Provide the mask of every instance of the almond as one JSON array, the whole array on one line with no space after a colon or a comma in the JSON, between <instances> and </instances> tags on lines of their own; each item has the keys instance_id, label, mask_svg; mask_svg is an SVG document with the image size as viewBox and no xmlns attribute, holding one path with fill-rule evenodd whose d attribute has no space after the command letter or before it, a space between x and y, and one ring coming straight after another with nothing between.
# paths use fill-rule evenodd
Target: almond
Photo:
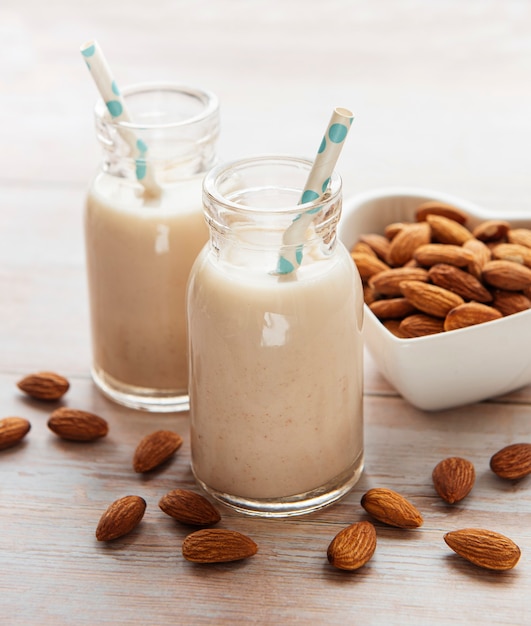
<instances>
[{"instance_id":1,"label":"almond","mask_svg":"<svg viewBox=\"0 0 531 626\"><path fill-rule=\"evenodd\" d=\"M385 227L384 232L385 235L390 242L407 224L403 222L396 222L389 224Z\"/></svg>"},{"instance_id":2,"label":"almond","mask_svg":"<svg viewBox=\"0 0 531 626\"><path fill-rule=\"evenodd\" d=\"M449 532L444 535L444 540L451 549L459 555L477 566L491 570L503 571L513 568L519 560L521 552L518 546L509 538L499 533L488 530L476 528L466 528L460 530Z\"/></svg>"},{"instance_id":3,"label":"almond","mask_svg":"<svg viewBox=\"0 0 531 626\"><path fill-rule=\"evenodd\" d=\"M62 407L53 411L47 423L49 429L61 438L67 440L88 442L106 436L108 432L108 425L106 420L94 414L84 411Z\"/></svg>"},{"instance_id":4,"label":"almond","mask_svg":"<svg viewBox=\"0 0 531 626\"><path fill-rule=\"evenodd\" d=\"M452 265L440 263L430 268L428 275L430 280L436 285L452 291L463 298L484 303L493 301L493 295L484 287L480 281L469 273Z\"/></svg>"},{"instance_id":5,"label":"almond","mask_svg":"<svg viewBox=\"0 0 531 626\"><path fill-rule=\"evenodd\" d=\"M419 527L423 524L423 519L418 509L404 497L398 493L392 490L384 488L373 488L366 492L361 499L361 505L369 514L379 521L392 526L406 529Z\"/></svg>"},{"instance_id":6,"label":"almond","mask_svg":"<svg viewBox=\"0 0 531 626\"><path fill-rule=\"evenodd\" d=\"M483 267L482 275L483 281L492 286L502 289L513 291L519 291L531 286L531 269L520 264L505 260L492 260Z\"/></svg>"},{"instance_id":7,"label":"almond","mask_svg":"<svg viewBox=\"0 0 531 626\"><path fill-rule=\"evenodd\" d=\"M435 489L439 496L449 504L453 504L460 501L466 497L471 490L475 482L475 469L473 464L466 459L459 457L449 457L439 462L432 471L432 479Z\"/></svg>"},{"instance_id":8,"label":"almond","mask_svg":"<svg viewBox=\"0 0 531 626\"><path fill-rule=\"evenodd\" d=\"M68 390L70 385L67 379L53 372L38 372L40 373L31 374L25 377L17 383L17 387L28 395L36 399L50 401L54 401L60 399Z\"/></svg>"},{"instance_id":9,"label":"almond","mask_svg":"<svg viewBox=\"0 0 531 626\"><path fill-rule=\"evenodd\" d=\"M450 244L441 244L429 243L418 247L414 254L414 258L419 264L430 267L436 264L443 263L460 267L466 266L475 260L472 252L461 246Z\"/></svg>"},{"instance_id":10,"label":"almond","mask_svg":"<svg viewBox=\"0 0 531 626\"><path fill-rule=\"evenodd\" d=\"M522 245L531 248L531 229L523 228L518 228L516 229L510 229L507 233L507 240L511 243Z\"/></svg>"},{"instance_id":11,"label":"almond","mask_svg":"<svg viewBox=\"0 0 531 626\"><path fill-rule=\"evenodd\" d=\"M503 317L500 311L490 306L476 302L467 302L456 307L449 311L444 321L444 327L445 331L455 330L499 319Z\"/></svg>"},{"instance_id":12,"label":"almond","mask_svg":"<svg viewBox=\"0 0 531 626\"><path fill-rule=\"evenodd\" d=\"M380 272L372 276L369 280L369 286L373 288L379 294L390 296L401 296L400 283L404 280L416 280L428 282L428 271L422 268L399 267Z\"/></svg>"},{"instance_id":13,"label":"almond","mask_svg":"<svg viewBox=\"0 0 531 626\"><path fill-rule=\"evenodd\" d=\"M473 254L474 258L467 266L468 271L476 278L480 281L482 270L485 264L491 260L491 250L487 245L478 239L472 238L465 242L462 247Z\"/></svg>"},{"instance_id":14,"label":"almond","mask_svg":"<svg viewBox=\"0 0 531 626\"><path fill-rule=\"evenodd\" d=\"M503 448L493 455L490 460L490 469L497 475L502 478L513 480L521 479L531 473L531 443L514 443Z\"/></svg>"},{"instance_id":15,"label":"almond","mask_svg":"<svg viewBox=\"0 0 531 626\"><path fill-rule=\"evenodd\" d=\"M387 262L388 252L389 252L390 244L389 239L383 235L371 233L372 234L365 234L360 236L360 242L365 243L379 258L385 262Z\"/></svg>"},{"instance_id":16,"label":"almond","mask_svg":"<svg viewBox=\"0 0 531 626\"><path fill-rule=\"evenodd\" d=\"M182 545L182 553L185 559L197 563L214 563L229 562L244 559L255 555L258 549L256 543L248 537L236 531L221 529L201 529L187 536Z\"/></svg>"},{"instance_id":17,"label":"almond","mask_svg":"<svg viewBox=\"0 0 531 626\"><path fill-rule=\"evenodd\" d=\"M444 323L443 319L421 313L406 316L400 323L399 332L403 338L412 338L440 333L444 331Z\"/></svg>"},{"instance_id":18,"label":"almond","mask_svg":"<svg viewBox=\"0 0 531 626\"><path fill-rule=\"evenodd\" d=\"M528 267L531 267L531 248L519 244L507 243L501 243L492 248L492 256L496 259L503 259L519 263Z\"/></svg>"},{"instance_id":19,"label":"almond","mask_svg":"<svg viewBox=\"0 0 531 626\"><path fill-rule=\"evenodd\" d=\"M501 312L505 316L517 313L531 308L531 301L524 293L516 291L496 290L493 293L493 299L492 306Z\"/></svg>"},{"instance_id":20,"label":"almond","mask_svg":"<svg viewBox=\"0 0 531 626\"><path fill-rule=\"evenodd\" d=\"M30 423L27 419L20 417L7 417L0 420L0 450L6 449L15 445L22 440L29 431L31 427Z\"/></svg>"},{"instance_id":21,"label":"almond","mask_svg":"<svg viewBox=\"0 0 531 626\"><path fill-rule=\"evenodd\" d=\"M133 457L133 467L136 473L142 473L147 472L157 467L166 461L181 447L183 440L181 436L173 431L163 430L159 430L145 436L138 444Z\"/></svg>"},{"instance_id":22,"label":"almond","mask_svg":"<svg viewBox=\"0 0 531 626\"><path fill-rule=\"evenodd\" d=\"M391 242L388 255L387 260L390 265L397 266L405 265L409 260L413 258L413 254L418 247L430 242L431 232L429 225L425 222L421 222L418 224L406 224L396 235Z\"/></svg>"},{"instance_id":23,"label":"almond","mask_svg":"<svg viewBox=\"0 0 531 626\"><path fill-rule=\"evenodd\" d=\"M416 308L405 298L391 298L374 301L368 306L374 314L381 320L388 319L400 319L414 312Z\"/></svg>"},{"instance_id":24,"label":"almond","mask_svg":"<svg viewBox=\"0 0 531 626\"><path fill-rule=\"evenodd\" d=\"M439 215L427 215L426 220L431 229L433 239L444 244L452 244L460 246L469 239L473 238L473 235L466 227L452 219Z\"/></svg>"},{"instance_id":25,"label":"almond","mask_svg":"<svg viewBox=\"0 0 531 626\"><path fill-rule=\"evenodd\" d=\"M376 291L376 290L371 287L367 284L364 284L363 287L364 302L368 305L369 305L379 299L380 295Z\"/></svg>"},{"instance_id":26,"label":"almond","mask_svg":"<svg viewBox=\"0 0 531 626\"><path fill-rule=\"evenodd\" d=\"M401 283L401 289L404 296L414 307L423 312L436 317L445 318L449 311L459 305L464 303L463 298L444 288L418 281L405 281Z\"/></svg>"},{"instance_id":27,"label":"almond","mask_svg":"<svg viewBox=\"0 0 531 626\"><path fill-rule=\"evenodd\" d=\"M206 526L213 525L220 521L221 516L217 509L204 497L197 493L179 488L169 492L162 497L159 502L159 506L161 510L181 523L199 526Z\"/></svg>"},{"instance_id":28,"label":"almond","mask_svg":"<svg viewBox=\"0 0 531 626\"><path fill-rule=\"evenodd\" d=\"M96 537L98 541L109 541L123 536L132 531L140 522L144 515L146 507L146 503L144 499L138 496L130 495L121 498L113 502L102 515L98 524L96 531Z\"/></svg>"},{"instance_id":29,"label":"almond","mask_svg":"<svg viewBox=\"0 0 531 626\"><path fill-rule=\"evenodd\" d=\"M351 250L351 253L367 254L370 256L377 257L376 253L375 253L369 245L360 241L358 241Z\"/></svg>"},{"instance_id":30,"label":"almond","mask_svg":"<svg viewBox=\"0 0 531 626\"><path fill-rule=\"evenodd\" d=\"M467 215L462 211L456 207L450 204L436 201L428 201L421 204L416 211L416 217L417 221L425 221L428 215L439 215L455 221L461 224L465 224L467 220Z\"/></svg>"},{"instance_id":31,"label":"almond","mask_svg":"<svg viewBox=\"0 0 531 626\"><path fill-rule=\"evenodd\" d=\"M362 280L368 280L372 275L385 270L390 269L388 265L375 256L366 253L352 252L351 256L355 263Z\"/></svg>"},{"instance_id":32,"label":"almond","mask_svg":"<svg viewBox=\"0 0 531 626\"><path fill-rule=\"evenodd\" d=\"M408 335L402 332L400 328L401 320L397 319L387 319L382 321L382 323L385 328L394 335L399 338L408 338Z\"/></svg>"},{"instance_id":33,"label":"almond","mask_svg":"<svg viewBox=\"0 0 531 626\"><path fill-rule=\"evenodd\" d=\"M503 220L497 220L493 219L491 220L486 220L477 225L472 231L475 238L481 241L487 242L500 240L505 238L510 228L510 224Z\"/></svg>"},{"instance_id":34,"label":"almond","mask_svg":"<svg viewBox=\"0 0 531 626\"><path fill-rule=\"evenodd\" d=\"M401 229L391 241L388 254L388 263L393 266L401 266L407 263L413 256L414 252L419 246L430 242L431 232L429 225L425 222L415 224L407 224Z\"/></svg>"},{"instance_id":35,"label":"almond","mask_svg":"<svg viewBox=\"0 0 531 626\"><path fill-rule=\"evenodd\" d=\"M336 535L328 547L327 554L327 558L330 564L338 569L347 570L354 570L358 569L367 563L372 557L375 551L377 542L376 530L372 523L364 521L353 524L342 530Z\"/></svg>"}]
</instances>

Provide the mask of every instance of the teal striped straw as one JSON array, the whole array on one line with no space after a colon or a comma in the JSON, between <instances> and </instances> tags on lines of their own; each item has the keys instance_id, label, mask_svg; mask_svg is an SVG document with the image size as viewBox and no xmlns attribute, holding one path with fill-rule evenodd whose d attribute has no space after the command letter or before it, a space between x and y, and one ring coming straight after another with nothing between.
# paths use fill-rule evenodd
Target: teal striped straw
<instances>
[{"instance_id":1,"label":"teal striped straw","mask_svg":"<svg viewBox=\"0 0 531 626\"><path fill-rule=\"evenodd\" d=\"M91 75L113 121L131 123L132 121L124 99L115 81L111 70L99 45L96 41L89 41L81 46L80 52L84 58ZM143 186L147 196L156 197L160 195L161 189L155 180L152 168L148 166L146 159L148 148L144 141L137 138L132 130L118 126L119 133L129 146L132 154L135 159L135 170L136 178Z\"/></svg>"},{"instance_id":2,"label":"teal striped straw","mask_svg":"<svg viewBox=\"0 0 531 626\"><path fill-rule=\"evenodd\" d=\"M353 120L352 111L338 106L333 112L302 193L299 204L315 201L324 196L328 187L333 172ZM284 275L292 273L301 265L303 257L303 241L305 233L315 217L320 207L299 214L283 234L282 245L276 271L277 274Z\"/></svg>"}]
</instances>

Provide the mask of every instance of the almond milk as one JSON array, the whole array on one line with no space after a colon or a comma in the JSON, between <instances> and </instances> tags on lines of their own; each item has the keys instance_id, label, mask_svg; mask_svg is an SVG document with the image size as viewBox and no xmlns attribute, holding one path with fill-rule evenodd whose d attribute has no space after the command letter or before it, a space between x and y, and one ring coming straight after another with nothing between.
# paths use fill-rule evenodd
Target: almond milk
<instances>
[{"instance_id":1,"label":"almond milk","mask_svg":"<svg viewBox=\"0 0 531 626\"><path fill-rule=\"evenodd\" d=\"M216 498L244 512L257 515L273 516L296 515L327 505L348 491L360 476L363 465L363 344L362 339L363 295L360 277L347 250L334 236L341 205L339 177L333 178L330 196L311 207L312 225L286 254L303 250L301 266L292 275L281 275L276 270L284 228L298 219L297 209L281 209L296 205L301 176L306 174L307 161L263 157L216 167L204 180L205 211L211 230L210 242L197 259L192 270L188 288L188 314L190 369L190 402L192 469L199 483ZM281 189L275 182L281 177Z\"/></svg>"},{"instance_id":2,"label":"almond milk","mask_svg":"<svg viewBox=\"0 0 531 626\"><path fill-rule=\"evenodd\" d=\"M201 177L166 187L160 198L146 202L114 183L111 177L101 175L95 182L88 196L85 228L88 272L91 306L94 370L96 376L110 377L119 384L154 390L187 393L187 345L185 315L185 293L189 272L196 257L208 238L201 205Z\"/></svg>"},{"instance_id":3,"label":"almond milk","mask_svg":"<svg viewBox=\"0 0 531 626\"><path fill-rule=\"evenodd\" d=\"M188 373L186 319L186 286L192 263L209 237L202 210L202 181L206 172L216 161L215 145L219 129L218 101L210 92L168 83L136 85L122 91L128 112L126 120L114 119L112 111L100 100L96 107L96 129L103 153L101 167L88 192L85 216L85 234L93 351L92 375L96 385L111 399L129 407L157 412L188 410Z\"/></svg>"}]
</instances>

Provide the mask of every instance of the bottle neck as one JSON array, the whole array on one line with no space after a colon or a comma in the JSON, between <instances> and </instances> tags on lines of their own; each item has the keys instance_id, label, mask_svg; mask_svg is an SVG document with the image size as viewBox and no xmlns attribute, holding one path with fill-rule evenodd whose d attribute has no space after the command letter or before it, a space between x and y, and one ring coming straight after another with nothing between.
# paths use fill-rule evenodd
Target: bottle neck
<instances>
[{"instance_id":1,"label":"bottle neck","mask_svg":"<svg viewBox=\"0 0 531 626\"><path fill-rule=\"evenodd\" d=\"M103 102L99 100L95 110L96 133L103 150L102 168L106 173L123 178L134 180L139 179L142 168L148 168L158 184L163 185L203 174L216 163L216 144L219 133L219 114L217 98L209 92L171 84L162 83L134 86L124 90L124 98L134 122L115 122Z\"/></svg>"},{"instance_id":2,"label":"bottle neck","mask_svg":"<svg viewBox=\"0 0 531 626\"><path fill-rule=\"evenodd\" d=\"M337 241L337 226L341 212L341 181L338 175L333 174L327 191L320 199L304 204L298 204L312 163L302 159L286 157L257 157L215 167L208 172L203 185L203 202L206 219L210 230L211 247L218 259L231 265L274 272L282 250L289 257L293 256L302 259L301 268L329 258L334 252Z\"/></svg>"}]
</instances>

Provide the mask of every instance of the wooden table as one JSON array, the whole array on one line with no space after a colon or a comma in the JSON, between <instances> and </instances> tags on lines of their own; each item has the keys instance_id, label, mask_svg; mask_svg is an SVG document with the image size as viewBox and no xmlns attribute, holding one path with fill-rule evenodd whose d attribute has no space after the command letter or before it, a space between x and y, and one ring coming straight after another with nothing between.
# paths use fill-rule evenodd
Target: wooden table
<instances>
[{"instance_id":1,"label":"wooden table","mask_svg":"<svg viewBox=\"0 0 531 626\"><path fill-rule=\"evenodd\" d=\"M221 526L248 533L259 544L259 554L245 562L201 567L184 561L180 545L188 531L158 510L159 496L178 486L195 489L189 467L188 415L149 415L122 408L104 399L92 384L82 225L84 192L100 158L92 127L92 106L96 93L77 50L83 41L98 38L121 84L165 78L209 87L221 98L223 131L219 149L224 159L272 151L313 156L332 106L343 105L357 112L353 129L340 163L346 197L377 186L406 185L434 188L472 200L500 216L508 208L531 211L530 147L531 143L531 6L524 1L492 2L445 0L437 3L291 0L141 2L4 0L0 6L0 110L2 114L2 148L0 152L0 392L2 416L21 415L33 424L25 443L0 453L0 623L8 625L137 624L531 624L531 481L503 482L488 469L489 456L507 443L531 439L531 387L491 401L440 413L425 413L410 406L382 379L368 355L365 365L366 469L361 481L343 501L321 512L285 521L256 520L225 511ZM326 546L341 528L366 516L359 503L362 493L378 485L398 490L418 506L426 518L422 528L408 532L377 524L378 548L371 562L354 574L332 569L326 561ZM63 404L99 413L110 422L110 436L94 445L77 445L59 440L45 426L52 407L24 398L15 384L24 374L45 369L65 374L72 384ZM465 526L487 527L512 537L522 547L522 559L514 571L498 574L476 568L448 550L442 538L446 531ZM101 513L114 498L131 493L143 496L149 505L143 522L132 534L106 546L95 541L94 532ZM464 455L476 465L477 482L468 499L453 507L445 505L432 490L431 470L438 461L449 455ZM138 476L131 469L132 452L142 435L160 428L176 429L186 441L174 460L152 475Z\"/></svg>"}]
</instances>

